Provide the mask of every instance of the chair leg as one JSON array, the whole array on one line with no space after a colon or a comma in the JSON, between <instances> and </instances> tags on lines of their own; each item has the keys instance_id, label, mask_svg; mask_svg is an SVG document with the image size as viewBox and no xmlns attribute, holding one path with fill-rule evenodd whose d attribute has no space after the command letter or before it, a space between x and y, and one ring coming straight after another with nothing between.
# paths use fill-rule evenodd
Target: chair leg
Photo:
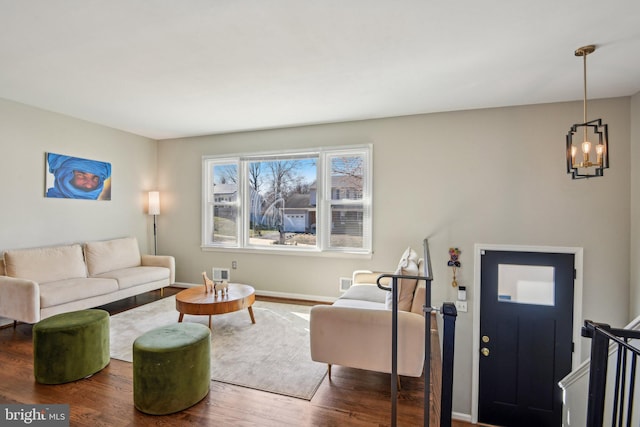
<instances>
[{"instance_id":1,"label":"chair leg","mask_svg":"<svg viewBox=\"0 0 640 427\"><path fill-rule=\"evenodd\" d=\"M328 376L330 382L331 380L331 369L332 365L330 364L328 364Z\"/></svg>"},{"instance_id":2,"label":"chair leg","mask_svg":"<svg viewBox=\"0 0 640 427\"><path fill-rule=\"evenodd\" d=\"M13 324L13 328L16 329L17 325L17 320L14 320Z\"/></svg>"},{"instance_id":3,"label":"chair leg","mask_svg":"<svg viewBox=\"0 0 640 427\"><path fill-rule=\"evenodd\" d=\"M397 375L397 388L399 392L401 389L401 384L400 375Z\"/></svg>"}]
</instances>

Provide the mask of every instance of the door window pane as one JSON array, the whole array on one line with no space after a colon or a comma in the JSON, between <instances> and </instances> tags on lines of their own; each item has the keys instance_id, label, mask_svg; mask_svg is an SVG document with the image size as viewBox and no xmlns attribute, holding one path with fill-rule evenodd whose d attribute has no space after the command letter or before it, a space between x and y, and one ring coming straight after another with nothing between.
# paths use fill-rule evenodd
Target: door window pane
<instances>
[{"instance_id":1,"label":"door window pane","mask_svg":"<svg viewBox=\"0 0 640 427\"><path fill-rule=\"evenodd\" d=\"M555 290L554 267L549 266L516 265L514 264L498 264L498 301L505 302L551 306L555 305Z\"/></svg>"}]
</instances>

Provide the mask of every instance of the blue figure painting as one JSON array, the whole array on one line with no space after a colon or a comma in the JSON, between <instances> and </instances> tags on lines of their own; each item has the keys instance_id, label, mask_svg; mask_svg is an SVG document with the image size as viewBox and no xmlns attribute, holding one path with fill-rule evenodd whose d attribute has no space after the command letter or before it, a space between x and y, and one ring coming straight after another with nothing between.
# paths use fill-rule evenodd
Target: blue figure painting
<instances>
[{"instance_id":1,"label":"blue figure painting","mask_svg":"<svg viewBox=\"0 0 640 427\"><path fill-rule=\"evenodd\" d=\"M111 164L104 162L51 153L46 153L47 168L46 197L55 198L65 198L99 200L111 200Z\"/></svg>"}]
</instances>

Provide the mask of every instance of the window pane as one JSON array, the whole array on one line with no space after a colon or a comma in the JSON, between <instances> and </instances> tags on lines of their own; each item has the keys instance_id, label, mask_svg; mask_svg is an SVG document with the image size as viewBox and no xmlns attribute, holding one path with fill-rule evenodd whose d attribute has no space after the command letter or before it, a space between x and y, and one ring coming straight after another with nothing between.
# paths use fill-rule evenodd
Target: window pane
<instances>
[{"instance_id":1,"label":"window pane","mask_svg":"<svg viewBox=\"0 0 640 427\"><path fill-rule=\"evenodd\" d=\"M498 269L498 300L504 302L553 306L555 303L555 290L554 267L550 266L516 265L508 264L499 264Z\"/></svg>"},{"instance_id":2,"label":"window pane","mask_svg":"<svg viewBox=\"0 0 640 427\"><path fill-rule=\"evenodd\" d=\"M268 159L262 159L248 162L248 180L250 192L249 221L250 221L249 234L250 244L260 246L277 245L316 246L315 226L316 198L317 157L315 155L306 157L280 157L274 160Z\"/></svg>"},{"instance_id":3,"label":"window pane","mask_svg":"<svg viewBox=\"0 0 640 427\"><path fill-rule=\"evenodd\" d=\"M360 200L363 196L363 181L364 159L362 155L349 155L351 156L331 157L330 161L331 165L331 200L340 200L344 199L353 200Z\"/></svg>"},{"instance_id":4,"label":"window pane","mask_svg":"<svg viewBox=\"0 0 640 427\"><path fill-rule=\"evenodd\" d=\"M225 164L221 165L214 165L213 170L213 202L218 203L234 203L237 201L238 189L238 169L236 164Z\"/></svg>"},{"instance_id":5,"label":"window pane","mask_svg":"<svg viewBox=\"0 0 640 427\"><path fill-rule=\"evenodd\" d=\"M238 228L237 219L238 209L237 205L238 199L238 169L237 164L218 164L213 166L213 192L212 196L213 208L213 216L212 220L213 228L211 237L211 241L216 244L238 245Z\"/></svg>"},{"instance_id":6,"label":"window pane","mask_svg":"<svg viewBox=\"0 0 640 427\"><path fill-rule=\"evenodd\" d=\"M232 205L224 206L217 205L214 206L213 231L212 241L215 243L232 244L236 244L238 240L237 229L238 231L237 222L237 207Z\"/></svg>"},{"instance_id":7,"label":"window pane","mask_svg":"<svg viewBox=\"0 0 640 427\"><path fill-rule=\"evenodd\" d=\"M362 204L351 204L347 205L332 205L331 210L331 220L330 247L363 248L363 208Z\"/></svg>"}]
</instances>

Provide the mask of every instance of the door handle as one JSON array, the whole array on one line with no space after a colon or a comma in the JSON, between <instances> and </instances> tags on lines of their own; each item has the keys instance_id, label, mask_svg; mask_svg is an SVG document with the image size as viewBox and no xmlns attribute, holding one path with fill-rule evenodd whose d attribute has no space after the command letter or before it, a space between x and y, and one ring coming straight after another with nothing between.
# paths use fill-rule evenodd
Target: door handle
<instances>
[{"instance_id":1,"label":"door handle","mask_svg":"<svg viewBox=\"0 0 640 427\"><path fill-rule=\"evenodd\" d=\"M490 353L489 349L485 347L480 350L480 351L483 356L488 357Z\"/></svg>"}]
</instances>

